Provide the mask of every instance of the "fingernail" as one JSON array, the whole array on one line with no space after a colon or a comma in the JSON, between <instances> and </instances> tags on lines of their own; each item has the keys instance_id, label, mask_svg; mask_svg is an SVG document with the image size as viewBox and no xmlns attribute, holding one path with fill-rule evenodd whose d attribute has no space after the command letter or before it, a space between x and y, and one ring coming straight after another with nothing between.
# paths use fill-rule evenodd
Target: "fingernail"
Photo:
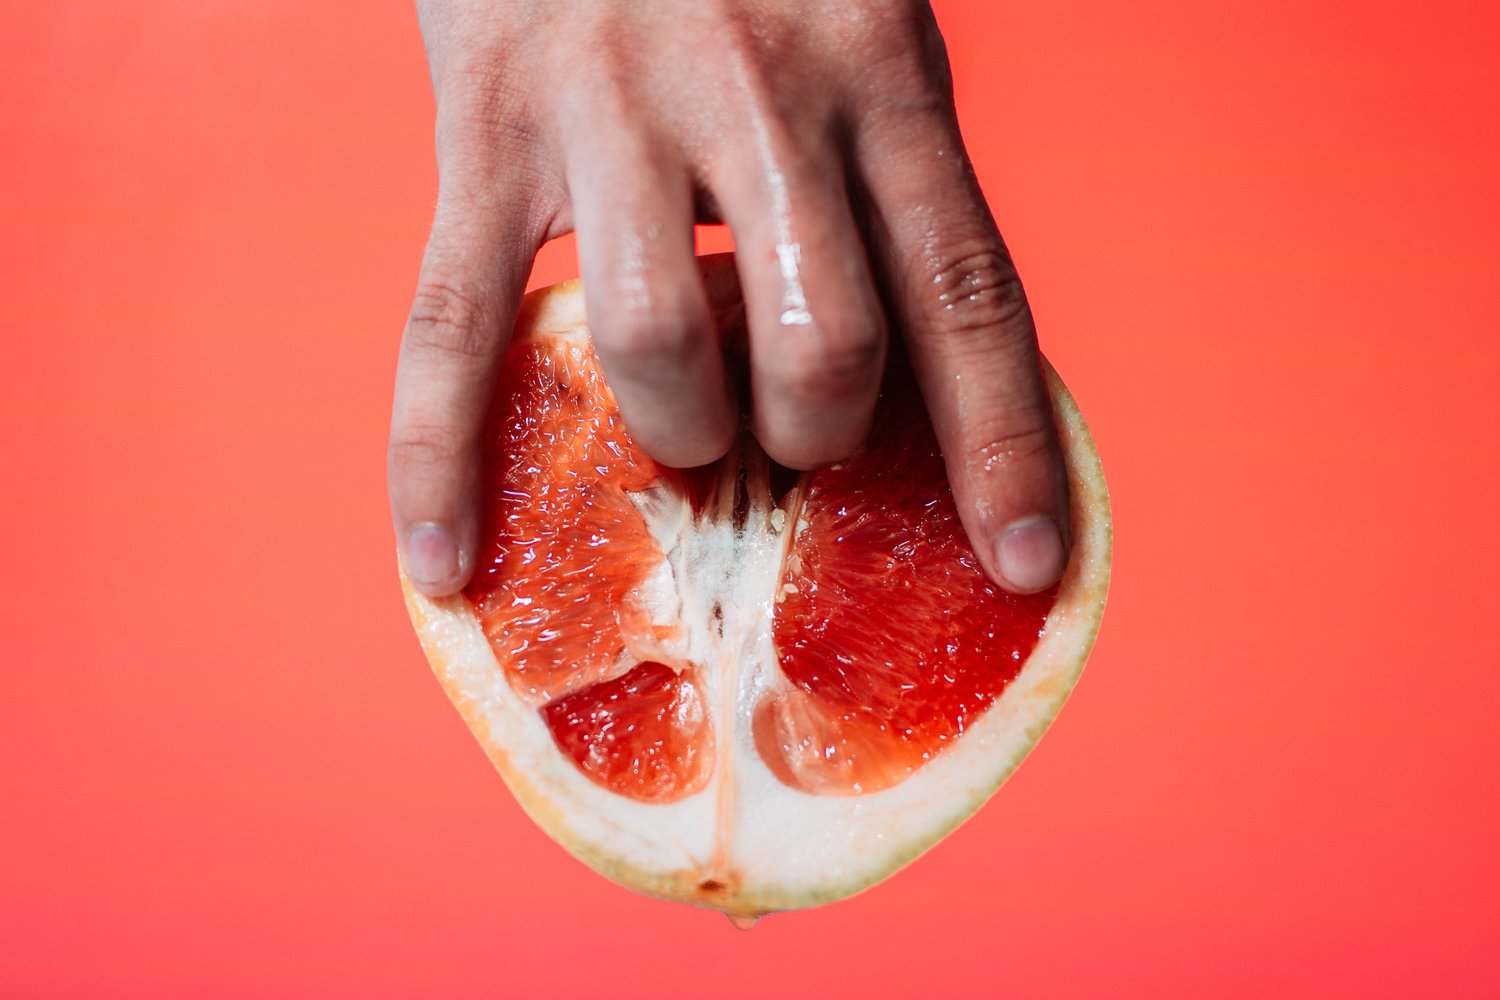
<instances>
[{"instance_id":1,"label":"fingernail","mask_svg":"<svg viewBox=\"0 0 1500 1000\"><path fill-rule=\"evenodd\" d=\"M432 587L448 584L459 575L460 556L457 542L449 532L435 523L427 522L413 526L408 535L406 570L411 580L420 587Z\"/></svg>"},{"instance_id":2,"label":"fingernail","mask_svg":"<svg viewBox=\"0 0 1500 1000\"><path fill-rule=\"evenodd\" d=\"M1042 590L1057 582L1063 571L1065 561L1063 543L1058 527L1052 519L1041 515L1032 515L1015 520L1001 532L996 548L997 561L1001 577L1016 591L1030 593Z\"/></svg>"}]
</instances>

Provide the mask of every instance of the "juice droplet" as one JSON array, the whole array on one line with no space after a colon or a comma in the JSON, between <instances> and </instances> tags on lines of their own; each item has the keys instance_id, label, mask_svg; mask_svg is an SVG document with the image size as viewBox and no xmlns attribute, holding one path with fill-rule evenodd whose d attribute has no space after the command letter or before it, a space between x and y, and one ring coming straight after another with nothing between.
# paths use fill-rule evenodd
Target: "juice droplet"
<instances>
[{"instance_id":1,"label":"juice droplet","mask_svg":"<svg viewBox=\"0 0 1500 1000\"><path fill-rule=\"evenodd\" d=\"M760 918L756 915L742 915L728 914L729 921L739 930L744 931L748 931L754 928Z\"/></svg>"}]
</instances>

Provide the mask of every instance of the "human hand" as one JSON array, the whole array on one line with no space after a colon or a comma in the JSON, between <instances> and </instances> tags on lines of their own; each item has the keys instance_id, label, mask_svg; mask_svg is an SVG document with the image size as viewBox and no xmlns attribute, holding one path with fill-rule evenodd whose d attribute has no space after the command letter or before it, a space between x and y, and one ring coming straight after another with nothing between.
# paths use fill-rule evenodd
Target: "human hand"
<instances>
[{"instance_id":1,"label":"human hand","mask_svg":"<svg viewBox=\"0 0 1500 1000\"><path fill-rule=\"evenodd\" d=\"M752 428L768 455L801 470L843 458L863 443L886 357L887 311L902 336L936 431L961 519L987 573L1008 590L1034 592L1055 583L1065 564L1068 490L1027 300L960 141L943 44L927 4L910 0L718 0L417 0L437 102L438 205L400 353L389 454L390 498L404 566L417 588L438 597L466 584L477 546L480 437L496 376L535 254L546 240L576 230L593 342L633 437L665 465L696 466L724 455L738 428L738 411L693 253L694 220L723 220L733 230L750 334Z\"/></svg>"}]
</instances>

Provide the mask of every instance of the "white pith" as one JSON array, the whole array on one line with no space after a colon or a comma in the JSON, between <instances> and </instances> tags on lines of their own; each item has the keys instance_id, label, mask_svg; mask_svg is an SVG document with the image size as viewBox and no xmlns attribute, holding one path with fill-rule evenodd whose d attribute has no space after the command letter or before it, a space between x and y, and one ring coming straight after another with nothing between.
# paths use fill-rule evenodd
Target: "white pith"
<instances>
[{"instance_id":1,"label":"white pith","mask_svg":"<svg viewBox=\"0 0 1500 1000\"><path fill-rule=\"evenodd\" d=\"M704 790L668 805L637 802L596 785L558 750L536 707L516 696L464 597L431 600L404 585L414 622L441 681L528 812L562 844L606 875L641 891L746 915L826 902L862 889L910 860L972 813L1020 762L1052 720L1080 673L1098 625L1108 580L1110 536L1107 495L1088 436L1075 407L1053 377L1060 428L1071 463L1075 540L1070 565L1045 632L1020 674L962 737L901 783L880 792L847 796L816 796L788 788L760 761L748 722L762 691L779 680L770 629L789 533L797 530L796 519L770 507L765 467L750 463L750 508L742 531L726 517L693 519L682 500L664 490L635 497L666 558L643 587L641 598L654 612L685 627L662 659L698 663L715 740L713 775ZM574 286L548 291L532 303L530 337L587 337L581 292ZM712 627L714 602L723 610L722 628Z\"/></svg>"}]
</instances>

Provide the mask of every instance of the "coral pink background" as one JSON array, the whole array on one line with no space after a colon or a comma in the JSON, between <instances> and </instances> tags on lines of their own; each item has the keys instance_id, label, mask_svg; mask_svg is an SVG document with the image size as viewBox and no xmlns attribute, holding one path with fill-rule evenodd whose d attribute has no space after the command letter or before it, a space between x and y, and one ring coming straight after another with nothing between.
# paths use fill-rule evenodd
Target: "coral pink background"
<instances>
[{"instance_id":1,"label":"coral pink background","mask_svg":"<svg viewBox=\"0 0 1500 1000\"><path fill-rule=\"evenodd\" d=\"M928 857L874 891L824 910L774 917L746 935L716 915L634 897L578 865L523 817L431 678L399 604L384 496L383 447L394 352L434 194L430 90L409 4L94 2L10 5L0 43L1 522L6 527L0 601L0 996L21 997L442 997L1493 996L1500 992L1500 797L1496 793L1500 656L1493 638L1500 542L1495 462L1500 452L1500 7L1491 2L941 2L971 151L1026 276L1050 353L1083 402L1107 463L1118 516L1116 586L1090 671L1054 730L1000 797ZM545 253L538 281L570 271L570 247Z\"/></svg>"}]
</instances>

